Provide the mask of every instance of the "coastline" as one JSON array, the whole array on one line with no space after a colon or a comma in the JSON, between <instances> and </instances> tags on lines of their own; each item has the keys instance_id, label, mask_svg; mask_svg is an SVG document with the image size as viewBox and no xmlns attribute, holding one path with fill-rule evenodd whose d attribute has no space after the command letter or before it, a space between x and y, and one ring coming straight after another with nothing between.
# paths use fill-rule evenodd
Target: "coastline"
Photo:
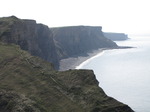
<instances>
[{"instance_id":1,"label":"coastline","mask_svg":"<svg viewBox=\"0 0 150 112\"><path fill-rule=\"evenodd\" d=\"M60 62L60 64L59 71L63 71L71 69L79 69L90 60L98 56L103 54L105 52L103 51L107 49L105 48L100 48L100 49L92 51L93 52L88 52L85 57L85 55L75 57L71 57L66 59L62 59Z\"/></svg>"},{"instance_id":2,"label":"coastline","mask_svg":"<svg viewBox=\"0 0 150 112\"><path fill-rule=\"evenodd\" d=\"M79 56L71 57L64 59L60 60L59 69L59 71L63 71L71 69L80 69L91 60L103 54L105 50L120 49L127 49L134 48L136 47L126 46L118 46L118 48L100 48L96 50L94 50L85 54Z\"/></svg>"},{"instance_id":3,"label":"coastline","mask_svg":"<svg viewBox=\"0 0 150 112\"><path fill-rule=\"evenodd\" d=\"M95 58L100 56L104 54L104 50L102 50L102 51L95 55L86 60L74 68L76 69L80 69L89 62Z\"/></svg>"}]
</instances>

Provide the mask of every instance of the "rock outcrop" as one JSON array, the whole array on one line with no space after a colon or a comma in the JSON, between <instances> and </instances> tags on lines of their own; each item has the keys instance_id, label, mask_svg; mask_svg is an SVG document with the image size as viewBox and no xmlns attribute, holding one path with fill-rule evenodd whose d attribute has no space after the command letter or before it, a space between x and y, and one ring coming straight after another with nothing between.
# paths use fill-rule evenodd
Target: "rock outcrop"
<instances>
[{"instance_id":1,"label":"rock outcrop","mask_svg":"<svg viewBox=\"0 0 150 112\"><path fill-rule=\"evenodd\" d=\"M104 32L104 36L109 39L113 41L120 41L129 39L127 34L121 33L116 33Z\"/></svg>"}]
</instances>

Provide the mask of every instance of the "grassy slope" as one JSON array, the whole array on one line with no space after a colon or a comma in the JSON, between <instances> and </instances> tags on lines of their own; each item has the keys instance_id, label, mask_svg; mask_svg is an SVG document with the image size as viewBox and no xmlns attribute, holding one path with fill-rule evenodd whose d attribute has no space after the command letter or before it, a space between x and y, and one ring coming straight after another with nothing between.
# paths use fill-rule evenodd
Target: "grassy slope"
<instances>
[{"instance_id":1,"label":"grassy slope","mask_svg":"<svg viewBox=\"0 0 150 112\"><path fill-rule=\"evenodd\" d=\"M10 91L14 91L18 94L22 94L31 99L32 100L36 101L38 107L36 108L40 108L42 112L46 111L50 112L51 111L70 111L70 109L74 109L80 111L79 107L73 105L73 102L72 102L67 98L56 88L58 86L53 78L53 73L55 72L52 67L51 64L45 62L36 57L33 57L26 52L21 50L17 47L13 45L9 46L10 45L2 45L1 43L0 48L0 89L3 90ZM64 105L68 105L68 108L64 108Z\"/></svg>"},{"instance_id":2,"label":"grassy slope","mask_svg":"<svg viewBox=\"0 0 150 112\"><path fill-rule=\"evenodd\" d=\"M63 72L59 72L54 70L51 64L44 61L37 57L32 56L15 45L8 45L0 42L0 107L0 111L7 112L41 112L89 112L96 112L100 111L105 112L118 112L116 111L123 112L131 112L129 107L111 98L106 96L102 89L98 87L98 83L94 76L93 71L87 70L71 70Z\"/></svg>"}]
</instances>

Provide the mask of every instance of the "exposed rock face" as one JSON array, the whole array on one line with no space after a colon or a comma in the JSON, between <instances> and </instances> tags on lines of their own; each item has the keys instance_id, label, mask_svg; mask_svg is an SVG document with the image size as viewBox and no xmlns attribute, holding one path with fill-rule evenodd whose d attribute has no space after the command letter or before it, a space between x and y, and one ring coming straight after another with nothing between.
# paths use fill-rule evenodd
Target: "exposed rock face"
<instances>
[{"instance_id":1,"label":"exposed rock face","mask_svg":"<svg viewBox=\"0 0 150 112\"><path fill-rule=\"evenodd\" d=\"M127 40L128 39L128 35L127 35L123 33L114 33L104 32L104 36L107 38L113 40L111 41L116 41Z\"/></svg>"},{"instance_id":2,"label":"exposed rock face","mask_svg":"<svg viewBox=\"0 0 150 112\"><path fill-rule=\"evenodd\" d=\"M60 59L69 57L74 56L80 55L89 51L94 50L100 48L105 48L103 47L112 48L117 47L117 45L108 39L104 37L100 27L81 26L67 27L57 28L53 28L49 29L48 26L41 24L37 24L36 21L32 20L22 20L12 16L13 17L1 18L0 21L0 39L2 42L9 43L13 43L19 45L23 50L27 50L28 51L33 55L38 56L50 62L51 62L58 68Z\"/></svg>"},{"instance_id":3,"label":"exposed rock face","mask_svg":"<svg viewBox=\"0 0 150 112\"><path fill-rule=\"evenodd\" d=\"M59 62L59 60L58 60L55 46L53 38L52 33L47 26L40 24L36 24L36 21L32 20L22 20L17 18L13 16L11 17L5 18L1 18L0 23L0 39L2 42L9 43L13 43L19 45L23 50L27 50L29 52L33 55L38 56L48 61L53 63L53 64L57 66Z\"/></svg>"},{"instance_id":4,"label":"exposed rock face","mask_svg":"<svg viewBox=\"0 0 150 112\"><path fill-rule=\"evenodd\" d=\"M70 26L72 27L67 27L53 28L51 29L53 33L54 39L57 45L60 49L58 52L60 53L58 54L62 54L61 52L63 51L62 59L63 58L78 55L82 54L83 53L87 53L89 51L100 48L115 48L118 46L115 43L108 39L104 37L104 36L101 30L103 28L101 27L82 26Z\"/></svg>"},{"instance_id":5,"label":"exposed rock face","mask_svg":"<svg viewBox=\"0 0 150 112\"><path fill-rule=\"evenodd\" d=\"M100 48L116 48L117 46L115 43L108 39L104 37L104 36L101 30L103 28L101 27L80 26L65 27L57 28L53 28L49 29L48 26L41 24L37 24L36 21L32 20L25 20L19 19L14 16L10 17L1 18L0 21L0 41L7 43L13 43L19 45L22 49L27 51L31 53L32 55L41 57L43 59L53 63L57 69L59 66L59 62L61 59L70 57L84 54L90 51Z\"/></svg>"}]
</instances>

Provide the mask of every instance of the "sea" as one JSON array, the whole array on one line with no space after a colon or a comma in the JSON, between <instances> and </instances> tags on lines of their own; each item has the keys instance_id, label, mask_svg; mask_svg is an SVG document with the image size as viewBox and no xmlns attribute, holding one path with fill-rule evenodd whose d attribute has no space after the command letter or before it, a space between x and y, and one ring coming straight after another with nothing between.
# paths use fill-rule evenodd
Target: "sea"
<instances>
[{"instance_id":1,"label":"sea","mask_svg":"<svg viewBox=\"0 0 150 112\"><path fill-rule=\"evenodd\" d=\"M99 86L104 90L107 95L112 97L123 103L128 105L129 106L136 112L150 112L150 36L131 36L129 40L123 41L116 41L116 43L120 46L131 46L134 48L124 49L118 49L106 50L87 60L75 68L78 69L93 69L94 72L98 81L99 81Z\"/></svg>"}]
</instances>

